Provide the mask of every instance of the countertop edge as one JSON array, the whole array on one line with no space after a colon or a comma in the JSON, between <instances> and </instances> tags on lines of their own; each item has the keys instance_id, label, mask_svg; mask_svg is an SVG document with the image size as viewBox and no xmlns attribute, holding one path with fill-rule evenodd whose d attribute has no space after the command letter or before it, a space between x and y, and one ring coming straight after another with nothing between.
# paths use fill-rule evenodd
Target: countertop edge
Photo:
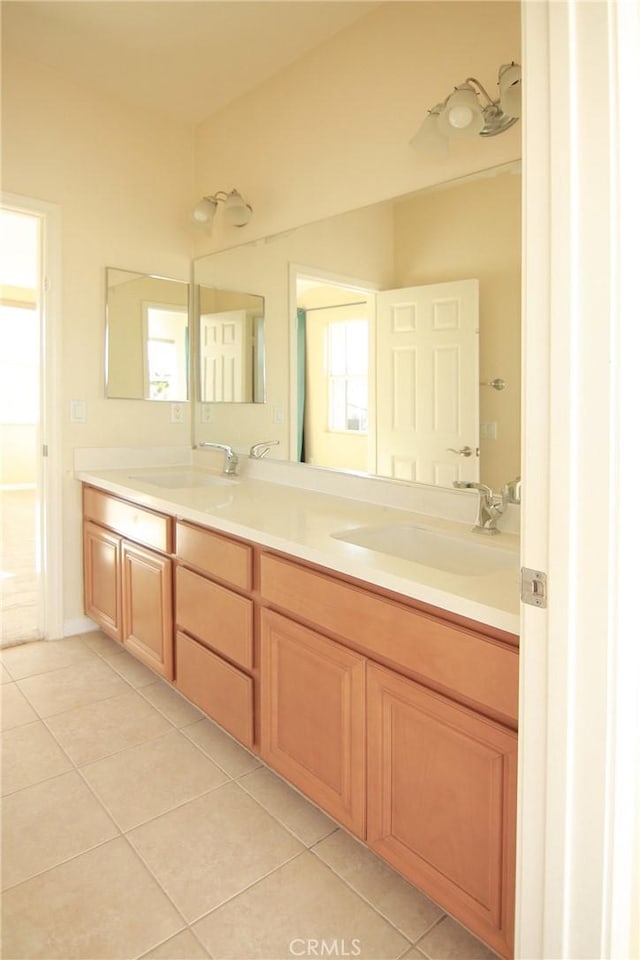
<instances>
[{"instance_id":1,"label":"countertop edge","mask_svg":"<svg viewBox=\"0 0 640 960\"><path fill-rule=\"evenodd\" d=\"M182 520L233 536L316 565L326 570L356 579L362 583L381 588L478 623L479 627L488 626L519 637L520 631L520 617L518 613L485 604L475 599L447 591L391 571L368 566L356 557L342 556L253 527L164 498L161 493L153 493L140 489L140 483L128 485L120 478L110 478L104 474L117 471L99 471L81 470L74 473L77 480L143 506ZM377 561L381 562L379 553L358 548L365 553L374 553Z\"/></svg>"}]
</instances>

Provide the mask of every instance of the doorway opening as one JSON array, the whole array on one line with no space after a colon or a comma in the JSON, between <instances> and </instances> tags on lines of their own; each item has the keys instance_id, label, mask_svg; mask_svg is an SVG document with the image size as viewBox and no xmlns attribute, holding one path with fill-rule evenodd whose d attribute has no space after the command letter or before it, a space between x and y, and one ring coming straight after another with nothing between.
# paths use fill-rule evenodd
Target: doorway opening
<instances>
[{"instance_id":1,"label":"doorway opening","mask_svg":"<svg viewBox=\"0 0 640 960\"><path fill-rule=\"evenodd\" d=\"M0 556L0 645L6 646L42 637L42 507L39 446L40 442L42 301L41 262L42 229L40 217L2 207L0 211L0 446L2 453L0 464L0 509L2 544Z\"/></svg>"}]
</instances>

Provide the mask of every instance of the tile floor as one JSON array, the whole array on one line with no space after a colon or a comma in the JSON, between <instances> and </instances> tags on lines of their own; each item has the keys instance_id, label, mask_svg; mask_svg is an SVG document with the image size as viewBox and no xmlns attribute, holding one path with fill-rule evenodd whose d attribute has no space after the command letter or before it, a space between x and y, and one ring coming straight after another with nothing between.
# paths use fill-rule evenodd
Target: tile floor
<instances>
[{"instance_id":1,"label":"tile floor","mask_svg":"<svg viewBox=\"0 0 640 960\"><path fill-rule=\"evenodd\" d=\"M170 687L98 631L73 639L20 645L2 651L2 870L4 959L132 960L136 958L270 960L317 956L322 942L340 956L358 956L363 960L489 960L495 956L437 907L264 766Z\"/></svg>"},{"instance_id":2,"label":"tile floor","mask_svg":"<svg viewBox=\"0 0 640 960\"><path fill-rule=\"evenodd\" d=\"M35 547L36 537L36 490L11 490L0 488L0 647L38 638L37 584Z\"/></svg>"}]
</instances>

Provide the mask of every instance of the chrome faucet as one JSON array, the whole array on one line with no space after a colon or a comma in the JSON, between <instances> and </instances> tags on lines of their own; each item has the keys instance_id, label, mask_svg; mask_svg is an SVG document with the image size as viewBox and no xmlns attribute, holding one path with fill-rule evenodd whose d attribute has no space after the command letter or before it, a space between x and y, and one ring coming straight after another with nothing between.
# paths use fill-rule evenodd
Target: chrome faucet
<instances>
[{"instance_id":1,"label":"chrome faucet","mask_svg":"<svg viewBox=\"0 0 640 960\"><path fill-rule=\"evenodd\" d=\"M258 459L264 458L270 449L280 443L279 439L255 443L250 447L249 458Z\"/></svg>"},{"instance_id":2,"label":"chrome faucet","mask_svg":"<svg viewBox=\"0 0 640 960\"><path fill-rule=\"evenodd\" d=\"M494 535L500 532L497 526L497 519L503 514L505 503L503 497L494 494L490 487L482 483L466 481L453 481L453 487L460 489L473 489L479 491L478 510L473 532L489 535Z\"/></svg>"},{"instance_id":3,"label":"chrome faucet","mask_svg":"<svg viewBox=\"0 0 640 960\"><path fill-rule=\"evenodd\" d=\"M227 476L237 476L238 457L230 445L212 442L200 442L199 447L214 449L225 453L225 459L222 473Z\"/></svg>"}]
</instances>

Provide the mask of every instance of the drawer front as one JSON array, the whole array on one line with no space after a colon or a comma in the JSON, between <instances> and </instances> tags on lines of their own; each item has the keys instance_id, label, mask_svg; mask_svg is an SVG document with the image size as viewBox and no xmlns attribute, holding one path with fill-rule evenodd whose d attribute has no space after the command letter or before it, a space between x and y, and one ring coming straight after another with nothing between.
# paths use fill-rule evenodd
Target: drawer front
<instances>
[{"instance_id":1,"label":"drawer front","mask_svg":"<svg viewBox=\"0 0 640 960\"><path fill-rule=\"evenodd\" d=\"M242 743L249 747L253 746L253 680L224 661L195 641L178 631L176 635L176 685L183 694Z\"/></svg>"},{"instance_id":2,"label":"drawer front","mask_svg":"<svg viewBox=\"0 0 640 960\"><path fill-rule=\"evenodd\" d=\"M129 539L164 553L172 553L172 523L171 518L112 496L85 485L83 489L83 508L85 518L107 527Z\"/></svg>"},{"instance_id":3,"label":"drawer front","mask_svg":"<svg viewBox=\"0 0 640 960\"><path fill-rule=\"evenodd\" d=\"M251 669L253 665L253 602L181 566L176 567L176 625L198 639L208 647L247 669Z\"/></svg>"},{"instance_id":4,"label":"drawer front","mask_svg":"<svg viewBox=\"0 0 640 960\"><path fill-rule=\"evenodd\" d=\"M484 708L513 724L518 722L518 652L465 629L459 628L385 598L369 593L358 586L345 583L271 555L261 557L261 592L264 600L356 645L364 653L406 670L452 695Z\"/></svg>"},{"instance_id":5,"label":"drawer front","mask_svg":"<svg viewBox=\"0 0 640 960\"><path fill-rule=\"evenodd\" d=\"M248 591L252 589L252 550L250 546L234 541L205 529L179 520L176 525L176 553L181 560L203 572L243 590Z\"/></svg>"}]
</instances>

